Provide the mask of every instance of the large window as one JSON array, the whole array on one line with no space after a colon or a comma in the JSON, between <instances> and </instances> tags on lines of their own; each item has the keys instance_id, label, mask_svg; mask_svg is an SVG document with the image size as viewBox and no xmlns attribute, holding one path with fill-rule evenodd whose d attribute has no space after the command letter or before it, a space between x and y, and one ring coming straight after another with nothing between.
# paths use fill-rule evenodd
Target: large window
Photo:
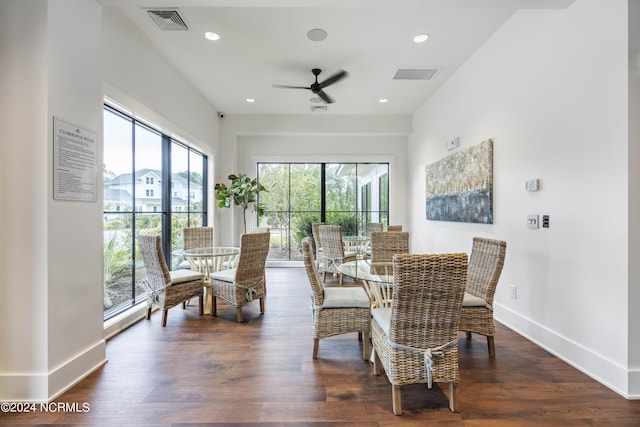
<instances>
[{"instance_id":1,"label":"large window","mask_svg":"<svg viewBox=\"0 0 640 427\"><path fill-rule=\"evenodd\" d=\"M260 194L260 203L267 209L259 225L271 228L272 241L269 256L271 260L301 260L301 240L307 236L311 236L311 224L315 222L323 222L342 226L345 234L364 234L367 222L377 222L388 223L389 210L388 203L388 164L370 163L258 163L258 180L269 190Z\"/></svg>"},{"instance_id":2,"label":"large window","mask_svg":"<svg viewBox=\"0 0 640 427\"><path fill-rule=\"evenodd\" d=\"M206 157L184 144L137 120L106 105L104 111L104 163L103 170L104 192L103 223L104 237L104 319L108 318L136 304L144 298L142 283L144 272L135 242L135 236L141 233L162 235L164 251L168 258L169 265L174 268L179 260L170 255L182 246L182 227L206 225Z\"/></svg>"}]
</instances>

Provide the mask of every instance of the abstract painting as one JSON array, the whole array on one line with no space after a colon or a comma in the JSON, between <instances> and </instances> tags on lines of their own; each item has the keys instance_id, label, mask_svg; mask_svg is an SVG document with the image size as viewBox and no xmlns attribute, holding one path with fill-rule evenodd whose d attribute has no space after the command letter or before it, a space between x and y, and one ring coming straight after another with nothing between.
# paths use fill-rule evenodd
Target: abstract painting
<instances>
[{"instance_id":1,"label":"abstract painting","mask_svg":"<svg viewBox=\"0 0 640 427\"><path fill-rule=\"evenodd\" d=\"M426 220L493 224L492 204L493 182L493 141L489 139L466 150L456 153L430 164L425 167L426 191Z\"/></svg>"}]
</instances>

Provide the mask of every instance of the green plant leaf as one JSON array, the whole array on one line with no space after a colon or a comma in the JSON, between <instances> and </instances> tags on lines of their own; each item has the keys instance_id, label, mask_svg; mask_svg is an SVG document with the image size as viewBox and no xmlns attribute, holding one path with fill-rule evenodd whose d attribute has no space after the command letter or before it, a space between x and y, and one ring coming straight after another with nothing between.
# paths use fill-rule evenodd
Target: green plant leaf
<instances>
[{"instance_id":1,"label":"green plant leaf","mask_svg":"<svg viewBox=\"0 0 640 427\"><path fill-rule=\"evenodd\" d=\"M243 213L245 220L245 229L246 227L246 211L249 205L253 204L253 209L260 216L264 215L264 208L257 203L259 193L263 191L268 191L263 185L258 182L257 178L252 179L245 174L231 174L227 177L231 182L228 187L225 183L216 183L214 187L215 191L215 197L218 201L218 207L223 208L230 208L232 203L243 208Z\"/></svg>"}]
</instances>

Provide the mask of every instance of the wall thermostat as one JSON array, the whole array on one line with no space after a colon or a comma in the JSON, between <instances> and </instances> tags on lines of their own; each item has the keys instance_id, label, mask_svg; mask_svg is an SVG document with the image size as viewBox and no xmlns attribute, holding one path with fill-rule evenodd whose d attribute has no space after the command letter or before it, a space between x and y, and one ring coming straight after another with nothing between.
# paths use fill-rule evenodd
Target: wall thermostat
<instances>
[{"instance_id":1,"label":"wall thermostat","mask_svg":"<svg viewBox=\"0 0 640 427\"><path fill-rule=\"evenodd\" d=\"M539 189L539 180L537 179L534 179L526 181L525 185L526 191L538 191Z\"/></svg>"}]
</instances>

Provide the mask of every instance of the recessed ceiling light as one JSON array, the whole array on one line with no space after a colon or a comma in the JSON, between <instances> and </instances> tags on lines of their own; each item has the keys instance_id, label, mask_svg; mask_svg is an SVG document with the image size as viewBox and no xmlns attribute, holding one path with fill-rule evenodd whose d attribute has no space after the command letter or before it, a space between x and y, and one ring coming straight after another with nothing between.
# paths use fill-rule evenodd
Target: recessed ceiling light
<instances>
[{"instance_id":1,"label":"recessed ceiling light","mask_svg":"<svg viewBox=\"0 0 640 427\"><path fill-rule=\"evenodd\" d=\"M246 98L245 102L246 101L248 103L254 103L255 101L255 99L253 98Z\"/></svg>"},{"instance_id":2,"label":"recessed ceiling light","mask_svg":"<svg viewBox=\"0 0 640 427\"><path fill-rule=\"evenodd\" d=\"M315 41L321 41L325 40L327 36L327 32L325 30L319 29L313 29L308 31L307 36L310 40Z\"/></svg>"},{"instance_id":3,"label":"recessed ceiling light","mask_svg":"<svg viewBox=\"0 0 640 427\"><path fill-rule=\"evenodd\" d=\"M415 36L413 40L415 41L413 42L420 43L425 42L429 37L429 35L425 33L423 33Z\"/></svg>"},{"instance_id":4,"label":"recessed ceiling light","mask_svg":"<svg viewBox=\"0 0 640 427\"><path fill-rule=\"evenodd\" d=\"M220 39L220 35L214 32L206 32L205 34L205 38L212 41L216 41Z\"/></svg>"},{"instance_id":5,"label":"recessed ceiling light","mask_svg":"<svg viewBox=\"0 0 640 427\"><path fill-rule=\"evenodd\" d=\"M388 101L388 99L386 98L380 98L379 101L381 103L387 103Z\"/></svg>"}]
</instances>

